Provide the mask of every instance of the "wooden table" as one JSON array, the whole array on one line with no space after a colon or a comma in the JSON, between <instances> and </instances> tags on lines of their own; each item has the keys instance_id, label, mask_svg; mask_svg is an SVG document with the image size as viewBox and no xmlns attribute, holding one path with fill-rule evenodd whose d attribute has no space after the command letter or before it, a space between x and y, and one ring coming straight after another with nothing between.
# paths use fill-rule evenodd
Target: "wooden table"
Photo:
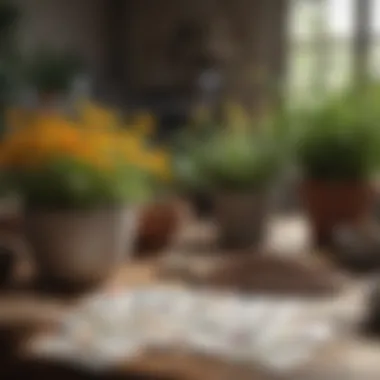
<instances>
[{"instance_id":1,"label":"wooden table","mask_svg":"<svg viewBox=\"0 0 380 380\"><path fill-rule=\"evenodd\" d=\"M153 378L190 380L205 379L211 380L234 379L254 379L273 380L254 369L199 356L183 355L174 353L168 354L161 354L155 353L140 358L134 361L125 360L114 372L112 376L120 376L135 373L141 373ZM339 378L346 379L349 373L352 379L362 379L369 375L380 374L380 345L363 340L359 341L357 337L352 336L339 343L325 349L305 368L298 374L294 374L292 379L316 379L331 380ZM0 326L8 329L17 336L18 348L24 348L30 337L54 326L55 321L60 318L60 313L68 307L65 302L39 296L14 294L0 297ZM120 286L124 286L140 284L152 284L158 282L158 276L155 270L158 265L153 261L128 265L121 269L107 285L110 289L116 289ZM20 358L27 361L29 367L40 362L32 357L24 357L25 351ZM61 373L63 369L59 366L54 366L50 363L45 363L52 373ZM38 368L42 368L40 363Z\"/></svg>"},{"instance_id":2,"label":"wooden table","mask_svg":"<svg viewBox=\"0 0 380 380\"><path fill-rule=\"evenodd\" d=\"M0 332L4 330L7 343L11 342L15 349L14 355L6 355L4 360L10 361L11 365L0 365L0 375L1 379L13 378L17 379L30 376L34 369L41 378L43 372L41 368L51 368L46 378L56 378L61 372L67 375L67 368L41 361L26 353L30 338L55 327L55 323L69 306L71 301L49 297L27 290L14 290L0 295ZM175 353L165 354L151 353L133 361L127 360L119 365L112 374L107 375L116 378L136 378L132 373L142 373L148 375L147 379L188 380L219 380L238 379L273 380L261 371L209 358ZM322 350L307 366L291 376L291 380L325 380L348 379L359 380L380 378L380 343L372 342L353 334ZM156 260L152 259L142 262L130 263L119 269L105 287L111 290L141 284L154 284L162 281ZM75 373L80 378L92 378L91 374ZM183 286L179 282L172 281L172 286ZM360 298L360 293L356 295L350 292L349 296ZM74 372L70 372L70 378L75 378ZM24 372L20 372L22 365L26 367ZM351 303L349 298L345 301ZM360 288L355 291L360 292Z\"/></svg>"}]
</instances>

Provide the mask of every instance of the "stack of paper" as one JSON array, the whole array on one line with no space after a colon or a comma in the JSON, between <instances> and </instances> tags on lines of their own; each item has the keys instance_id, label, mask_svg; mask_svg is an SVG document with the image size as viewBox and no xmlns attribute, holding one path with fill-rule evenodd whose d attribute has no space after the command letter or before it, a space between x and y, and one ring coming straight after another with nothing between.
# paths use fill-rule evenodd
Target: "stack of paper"
<instances>
[{"instance_id":1,"label":"stack of paper","mask_svg":"<svg viewBox=\"0 0 380 380\"><path fill-rule=\"evenodd\" d=\"M311 301L300 299L272 299L248 297L239 297L235 295L209 293L152 287L136 289L113 295L102 294L85 301L64 320L60 335L40 341L36 348L40 353L47 352L52 355L102 367L139 354L145 349L153 348L182 350L207 354L227 359L259 364L273 370L283 371L295 369L315 354L317 349L335 337L338 320L328 307L323 313L310 312L312 308Z\"/></svg>"}]
</instances>

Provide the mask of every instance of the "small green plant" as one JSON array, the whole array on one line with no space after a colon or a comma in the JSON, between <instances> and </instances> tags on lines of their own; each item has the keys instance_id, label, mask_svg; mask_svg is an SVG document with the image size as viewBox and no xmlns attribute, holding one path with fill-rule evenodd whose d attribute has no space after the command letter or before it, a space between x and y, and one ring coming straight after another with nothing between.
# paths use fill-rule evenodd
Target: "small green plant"
<instances>
[{"instance_id":1,"label":"small green plant","mask_svg":"<svg viewBox=\"0 0 380 380\"><path fill-rule=\"evenodd\" d=\"M282 151L277 142L276 135L269 125L253 125L252 121L240 119L235 121L230 118L225 123L221 123L210 128L208 133L204 133L202 138L189 140L188 148L180 152L177 158L177 177L181 184L193 190L210 190L238 192L244 192L266 187L276 174L281 160Z\"/></svg>"},{"instance_id":2,"label":"small green plant","mask_svg":"<svg viewBox=\"0 0 380 380\"><path fill-rule=\"evenodd\" d=\"M82 65L79 59L74 55L57 52L45 49L38 52L27 65L26 70L26 77L30 84L41 94L60 94L68 92L75 77L82 69Z\"/></svg>"},{"instance_id":3,"label":"small green plant","mask_svg":"<svg viewBox=\"0 0 380 380\"><path fill-rule=\"evenodd\" d=\"M129 165L120 165L107 172L96 170L90 164L66 157L61 159L52 160L39 170L31 171L15 171L8 174L8 182L13 184L15 191L23 194L25 203L28 207L44 209L88 209L105 206L116 206L126 202L130 203L143 202L151 197L149 180L144 173Z\"/></svg>"},{"instance_id":4,"label":"small green plant","mask_svg":"<svg viewBox=\"0 0 380 380\"><path fill-rule=\"evenodd\" d=\"M295 149L296 157L304 176L309 179L319 180L340 181L361 180L367 178L376 165L379 145L379 134L378 127L380 123L380 119L376 117L379 113L376 109L372 92L366 92L359 97L350 92L338 98L330 99L312 109L304 110L299 119L300 124L295 142Z\"/></svg>"}]
</instances>

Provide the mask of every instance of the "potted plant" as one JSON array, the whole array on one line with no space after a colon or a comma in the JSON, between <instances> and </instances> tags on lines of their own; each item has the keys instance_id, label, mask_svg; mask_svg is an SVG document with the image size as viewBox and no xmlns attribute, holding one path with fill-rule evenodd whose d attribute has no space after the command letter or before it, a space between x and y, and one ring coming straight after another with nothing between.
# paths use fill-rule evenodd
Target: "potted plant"
<instances>
[{"instance_id":1,"label":"potted plant","mask_svg":"<svg viewBox=\"0 0 380 380\"><path fill-rule=\"evenodd\" d=\"M369 98L363 95L360 99L350 94L327 101L312 109L307 110L302 116L301 131L297 136L296 156L302 175L301 195L310 221L315 243L320 246L329 246L333 241L335 227L359 222L371 212L372 200L372 192L370 184L371 169L374 169L376 149L378 145L378 134L377 129L378 119L374 118L374 108L369 107Z\"/></svg>"},{"instance_id":2,"label":"potted plant","mask_svg":"<svg viewBox=\"0 0 380 380\"><path fill-rule=\"evenodd\" d=\"M145 169L130 158L135 156L129 141L119 129L89 129L81 119L73 120L51 114L36 117L22 129L11 131L2 142L0 162L2 170L15 191L22 196L25 204L24 231L31 248L39 271L42 278L54 283L72 286L92 285L107 277L126 256L133 245L136 227L136 204L150 196L150 189Z\"/></svg>"},{"instance_id":3,"label":"potted plant","mask_svg":"<svg viewBox=\"0 0 380 380\"><path fill-rule=\"evenodd\" d=\"M261 242L266 225L266 219L268 212L270 185L278 169L279 157L274 137L269 128L262 128L258 125L251 129L250 121L242 123L238 121L229 121L224 125L219 125L208 137L194 145L187 164L177 168L180 178L191 179L192 183L207 189L212 196L214 204L214 216L219 232L219 241L222 248L233 249L245 249L255 246Z\"/></svg>"}]
</instances>

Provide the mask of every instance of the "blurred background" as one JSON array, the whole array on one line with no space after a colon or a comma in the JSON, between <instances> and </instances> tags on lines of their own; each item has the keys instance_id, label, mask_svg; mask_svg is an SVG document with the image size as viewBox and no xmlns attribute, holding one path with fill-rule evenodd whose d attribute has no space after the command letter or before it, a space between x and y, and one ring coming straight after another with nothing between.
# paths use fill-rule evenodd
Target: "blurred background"
<instances>
[{"instance_id":1,"label":"blurred background","mask_svg":"<svg viewBox=\"0 0 380 380\"><path fill-rule=\"evenodd\" d=\"M225 96L260 107L267 102L268 85L263 89L263 83L281 83L286 101L293 102L313 94L315 88L331 91L343 86L358 76L379 76L380 44L380 2L376 0L335 0L191 1L110 1L100 0L66 1L52 0L16 1L22 14L19 24L17 42L20 52L26 55L42 45L56 49L73 51L85 61L91 89L99 99L124 106L145 106L164 118L185 118L195 101L212 102L218 96Z\"/></svg>"},{"instance_id":2,"label":"blurred background","mask_svg":"<svg viewBox=\"0 0 380 380\"><path fill-rule=\"evenodd\" d=\"M16 0L22 16L18 26L17 45L21 55L27 55L42 46L75 53L85 61L86 75L78 85L82 91L89 91L100 100L123 107L142 107L150 109L169 128L184 122L195 105L201 103L211 104L226 98L259 110L265 109L270 101L277 101L280 93L288 104L314 97L316 88L318 93L340 89L359 76L379 76L380 50L380 2L376 0L293 0L231 1L227 0L187 1L156 1L54 0L24 1ZM281 87L281 91L273 91L274 87Z\"/></svg>"}]
</instances>

